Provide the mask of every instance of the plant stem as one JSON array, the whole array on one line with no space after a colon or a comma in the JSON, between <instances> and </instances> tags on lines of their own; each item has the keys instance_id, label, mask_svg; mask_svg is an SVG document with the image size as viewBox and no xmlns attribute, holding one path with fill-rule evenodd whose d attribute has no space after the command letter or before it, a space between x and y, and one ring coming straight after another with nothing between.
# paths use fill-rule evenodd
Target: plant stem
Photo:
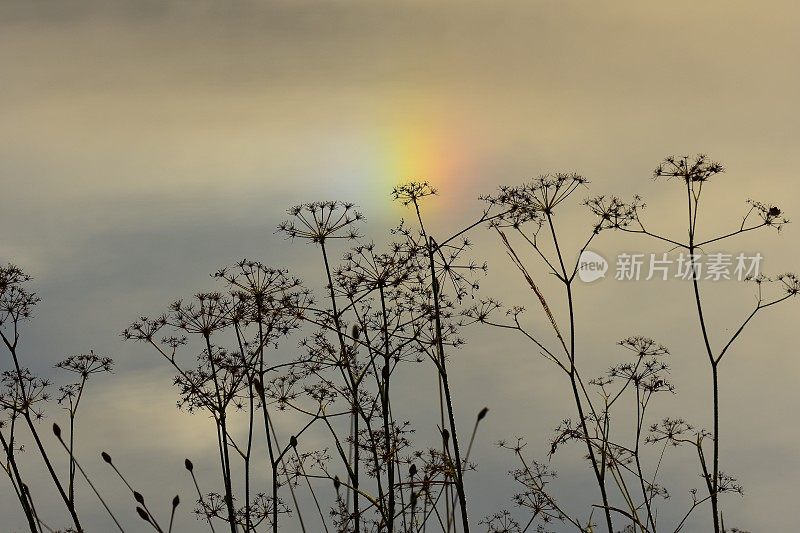
<instances>
[{"instance_id":1,"label":"plant stem","mask_svg":"<svg viewBox=\"0 0 800 533\"><path fill-rule=\"evenodd\" d=\"M428 250L434 306L434 316L436 332L436 339L438 354L438 363L446 404L451 437L453 445L455 468L456 486L463 528L463 533L470 533L467 505L463 481L463 466L460 453L458 437L452 403L452 399L446 367L446 362L443 341L439 295L439 288L435 272L434 249L438 250L435 240L429 236L428 243Z\"/></svg>"}]
</instances>

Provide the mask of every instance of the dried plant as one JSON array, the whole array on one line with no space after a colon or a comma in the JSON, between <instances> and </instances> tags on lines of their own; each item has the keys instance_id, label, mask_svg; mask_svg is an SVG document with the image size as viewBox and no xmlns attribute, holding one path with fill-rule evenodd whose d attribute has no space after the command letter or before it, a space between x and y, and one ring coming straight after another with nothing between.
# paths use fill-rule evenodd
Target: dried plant
<instances>
[{"instance_id":1,"label":"dried plant","mask_svg":"<svg viewBox=\"0 0 800 533\"><path fill-rule=\"evenodd\" d=\"M719 365L743 331L758 313L797 295L798 283L795 274L784 274L775 279L781 288L777 295L767 297L763 287L772 281L762 275L751 279L758 287L756 305L738 328L719 348L713 348L695 262L690 265L695 307L712 373L713 432L695 428L681 419L668 419L648 426L645 415L652 398L658 393L675 391L668 378L667 349L649 339L634 336L620 342L636 359L611 366L606 375L587 381L582 377L576 348L575 281L579 264L566 261L574 252L563 250L555 218L555 208L588 181L572 173L544 176L520 187L502 187L498 194L484 197L491 209L506 211L490 224L543 311L551 329L555 346L522 323L523 306L505 309L499 301L487 297L464 313L470 322L489 325L522 334L544 358L554 363L569 381L576 410L576 419L564 419L551 442L550 456L571 440L584 443L602 503L593 506L601 511L607 532L617 531L614 524L627 522L624 531L656 532L657 527L680 532L695 509L708 501L715 533L725 530L718 496L725 493L742 493L741 485L719 469ZM688 241L650 231L640 217L645 204L637 195L629 203L615 197L596 196L583 202L596 218L587 237L575 256L579 257L602 231L613 230L643 235L669 246L686 250L690 257L712 245L744 233L771 226L779 231L788 221L777 206L748 200L749 207L736 231L700 239L697 233L703 186L725 169L702 154L694 158L669 156L656 170L653 177L680 180L686 186L688 211ZM521 440L514 445L500 444L513 451L524 467L511 473L524 490L515 497L515 503L533 514L524 528L503 513L488 519L490 532L507 526L510 531L525 531L538 519L538 531L546 531L551 522L563 522L581 531L594 531L592 515L581 521L560 508L546 487L551 480L539 463L526 461L521 452L524 445ZM657 501L669 495L657 481L666 448L687 444L696 450L707 496L700 496L697 489L691 489L691 504L681 521L669 527L657 522ZM548 273L560 281L569 315L565 323L558 319L518 249L521 243L529 247ZM614 407L626 397L635 399L634 442L626 444L615 437ZM662 445L658 464L648 472L643 464L640 451L643 444ZM611 500L610 484L621 497L620 505ZM704 447L710 440L712 451L709 458Z\"/></svg>"},{"instance_id":2,"label":"dried plant","mask_svg":"<svg viewBox=\"0 0 800 533\"><path fill-rule=\"evenodd\" d=\"M32 278L15 265L0 266L0 337L9 356L11 369L2 371L0 395L0 441L4 451L3 469L9 477L15 496L19 502L31 531L52 530L38 514L34 496L16 457L24 449L19 432L20 423L27 428L53 485L67 509L74 531L83 531L76 507L75 492L75 477L78 466L74 451L76 414L89 376L111 371L114 362L109 358L91 353L71 356L58 363L56 367L77 376L79 381L59 387L58 401L68 413L70 430L68 444L62 440L60 427L54 423L54 431L69 456L69 469L66 486L56 471L55 461L45 446L39 423L46 418L45 406L52 400L50 380L36 376L21 363L20 343L23 324L32 318L33 308L41 299L27 288Z\"/></svg>"},{"instance_id":3,"label":"dried plant","mask_svg":"<svg viewBox=\"0 0 800 533\"><path fill-rule=\"evenodd\" d=\"M578 261L571 262L608 230L637 234L693 255L734 236L767 227L780 230L789 222L777 206L752 200L737 229L719 236L698 237L702 189L724 171L721 165L702 156L665 159L654 176L683 183L687 192L688 238L667 236L648 229L641 218L646 204L636 195L630 202L599 195L583 202L593 216L578 250L566 250L556 215L589 181L574 173L551 174L483 198L487 208L456 233L436 236L425 217L425 206L438 192L425 181L396 186L391 196L413 214L376 242L362 237L363 215L349 202L316 202L293 207L276 231L288 239L314 245L321 281L316 287L256 260L241 260L212 274L213 289L173 303L162 314L136 319L122 333L123 339L146 344L171 370L178 409L207 416L216 446L219 477L204 489L191 459L183 463L192 483L196 527L234 532L279 531L295 516L302 531L373 533L467 532L477 526L491 533L565 530L623 532L681 531L707 507L716 533L726 531L719 496L743 493L742 486L719 466L719 366L756 315L800 294L800 279L794 274L749 277L756 291L756 303L734 333L718 343L708 325L698 275L692 277L693 300L711 373L712 431L691 424L681 417L653 419L652 405L677 393L670 374L670 350L648 337L630 336L617 343L623 359L611 358L603 375L587 378L576 323ZM468 327L490 326L525 339L562 377L575 409L553 431L542 461L532 458L522 436L497 443L514 458L515 512L502 510L478 522L470 516L468 480L476 466L470 459L487 408L477 412L468 435L449 373ZM28 287L32 279L16 266L0 267L0 334L9 357L0 377L0 439L4 453L2 464L32 533L57 530L44 523L17 459L24 445L18 429L24 425L71 520L66 531L83 532L75 497L79 474L121 532L125 528L83 467L76 449L77 414L91 377L113 371L113 360L92 352L68 357L55 366L72 378L51 395L51 380L38 377L22 364L19 344L22 328L40 299ZM487 264L472 258L471 232L487 227L494 233L542 313L532 327L521 305L507 307L491 296L478 296ZM556 495L557 474L548 461L576 444L588 463L596 493L588 509ZM671 496L663 481L667 456L680 447L696 457L702 486L687 488L690 498L676 522L667 524L662 510ZM100 457L131 495L138 522L159 533L172 532L181 497L171 499L168 518L140 493L107 451ZM56 421L51 430L69 462L61 476L39 429L54 399L68 418L68 435ZM412 392L439 407L436 421L405 412L400 399ZM528 257L558 281L559 295L546 294ZM275 418L288 413L294 425L288 438L277 433ZM567 312L562 317L550 303L557 298ZM649 462L646 448L659 459ZM419 386L429 376L430 388Z\"/></svg>"}]
</instances>

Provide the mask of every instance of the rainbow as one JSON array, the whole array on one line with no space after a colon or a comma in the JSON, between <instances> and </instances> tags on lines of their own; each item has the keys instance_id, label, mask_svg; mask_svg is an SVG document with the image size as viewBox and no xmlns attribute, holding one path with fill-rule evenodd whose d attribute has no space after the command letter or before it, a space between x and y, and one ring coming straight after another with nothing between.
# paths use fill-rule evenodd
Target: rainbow
<instances>
[{"instance_id":1,"label":"rainbow","mask_svg":"<svg viewBox=\"0 0 800 533\"><path fill-rule=\"evenodd\" d=\"M358 204L368 217L387 216L392 219L409 214L404 208L391 200L391 191L395 186L412 181L426 181L439 191L441 196L426 202L425 211L429 214L441 214L459 206L461 199L477 195L474 184L476 178L475 149L477 144L470 136L471 132L465 118L447 107L431 101L399 96L392 99L392 106L364 114L334 130L326 132L325 151L319 171L327 178L317 184L330 198L349 200Z\"/></svg>"},{"instance_id":2,"label":"rainbow","mask_svg":"<svg viewBox=\"0 0 800 533\"><path fill-rule=\"evenodd\" d=\"M360 154L359 161L349 161L358 168L357 176L351 176L346 188L357 187L353 192L358 198L363 207L370 211L377 209L395 215L400 208L390 201L390 192L398 185L412 181L426 181L439 191L442 197L428 202L426 210L439 210L451 200L460 195L464 177L471 168L470 151L465 132L439 108L431 111L430 105L408 106L400 110L378 113L371 123L358 125L360 130L355 137L360 140L360 147L350 147Z\"/></svg>"}]
</instances>

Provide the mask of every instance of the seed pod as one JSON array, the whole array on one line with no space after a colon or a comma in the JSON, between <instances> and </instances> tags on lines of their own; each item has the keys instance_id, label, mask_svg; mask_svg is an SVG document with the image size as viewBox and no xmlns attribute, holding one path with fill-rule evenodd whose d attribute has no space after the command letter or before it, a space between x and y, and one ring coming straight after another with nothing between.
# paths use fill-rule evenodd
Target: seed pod
<instances>
[{"instance_id":1,"label":"seed pod","mask_svg":"<svg viewBox=\"0 0 800 533\"><path fill-rule=\"evenodd\" d=\"M173 498L172 503L173 508L177 507L180 503L180 500L179 495L177 495Z\"/></svg>"},{"instance_id":2,"label":"seed pod","mask_svg":"<svg viewBox=\"0 0 800 533\"><path fill-rule=\"evenodd\" d=\"M107 463L110 464L112 464L112 459L110 455L106 452L104 450L101 454L102 459Z\"/></svg>"},{"instance_id":3,"label":"seed pod","mask_svg":"<svg viewBox=\"0 0 800 533\"><path fill-rule=\"evenodd\" d=\"M146 511L140 507L137 506L136 509L138 515L144 520L148 522L150 522L149 516L148 515Z\"/></svg>"},{"instance_id":4,"label":"seed pod","mask_svg":"<svg viewBox=\"0 0 800 533\"><path fill-rule=\"evenodd\" d=\"M188 471L192 472L193 470L193 464L188 458L186 459L185 460L185 467Z\"/></svg>"},{"instance_id":5,"label":"seed pod","mask_svg":"<svg viewBox=\"0 0 800 533\"><path fill-rule=\"evenodd\" d=\"M144 498L142 494L137 491L133 491L133 494L135 499L139 504L144 505Z\"/></svg>"},{"instance_id":6,"label":"seed pod","mask_svg":"<svg viewBox=\"0 0 800 533\"><path fill-rule=\"evenodd\" d=\"M53 432L57 438L61 439L61 430L60 426L56 423L53 423L53 428L52 426Z\"/></svg>"},{"instance_id":7,"label":"seed pod","mask_svg":"<svg viewBox=\"0 0 800 533\"><path fill-rule=\"evenodd\" d=\"M478 414L477 419L479 421L483 419L485 417L489 410L488 407L484 407Z\"/></svg>"}]
</instances>

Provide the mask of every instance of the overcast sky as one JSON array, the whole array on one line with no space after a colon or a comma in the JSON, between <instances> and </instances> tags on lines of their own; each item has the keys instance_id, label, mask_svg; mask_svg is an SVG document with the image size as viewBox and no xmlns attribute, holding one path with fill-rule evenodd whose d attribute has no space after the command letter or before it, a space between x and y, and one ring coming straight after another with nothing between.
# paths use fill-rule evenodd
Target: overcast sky
<instances>
[{"instance_id":1,"label":"overcast sky","mask_svg":"<svg viewBox=\"0 0 800 533\"><path fill-rule=\"evenodd\" d=\"M320 275L313 247L286 242L273 232L290 205L322 198L356 201L368 219L364 233L379 242L404 212L389 199L392 186L409 178L428 179L442 192L430 205L431 226L443 236L481 215L478 196L550 171L579 171L592 181L559 222L578 237L591 223L577 202L589 194L643 195L655 227L681 232L683 200L677 185L651 181L651 171L665 155L705 152L724 163L729 171L709 186L708 232L737 228L747 198L777 203L790 218L800 216L796 157L800 139L799 6L789 1L572 2L356 2L299 0L272 2L86 2L4 1L0 8L0 262L14 262L35 276L33 286L42 297L35 321L26 327L21 353L31 367L46 374L59 357L92 349L116 359L116 374L93 383L81 421L80 456L132 524L133 508L96 458L102 448L121 458L145 492L166 503L176 491L191 499L181 462L191 453L210 481L215 473L210 422L176 412L169 370L142 346L121 342L119 332L137 316L162 312L171 300L214 287L208 274L245 256L292 269L315 285ZM757 531L790 531L799 478L797 307L785 305L756 322L723 368L723 469L736 473L747 491L743 500L733 497L724 511L727 524ZM464 426L484 404L492 409L474 458L480 463L471 497L475 519L507 506L515 488L505 472L515 464L492 446L496 439L528 435L532 454L545 457L551 427L572 414L569 393L554 370L522 344L481 331L467 331L468 346L453 358L454 388ZM616 359L613 342L630 334L646 334L670 346L678 395L665 401L664 411L708 426L708 376L688 284L605 280L579 287L580 344L597 373ZM490 261L483 291L535 309L535 303L490 231L477 230L475 256ZM730 242L723 252L762 252L767 274L800 268L800 233L790 224L780 236L771 231ZM750 311L752 289L732 282L708 287L716 343ZM674 464L668 517L677 516L697 482L689 455ZM579 499L587 471L575 451L563 461L562 497ZM613 236L593 248L610 259L620 250L664 253L654 242ZM3 531L24 527L23 517L12 498L1 498ZM99 511L87 510L93 532L109 527ZM409 412L425 408L411 391L406 402ZM183 516L179 531L196 531L197 523ZM707 531L702 521L690 531Z\"/></svg>"}]
</instances>

